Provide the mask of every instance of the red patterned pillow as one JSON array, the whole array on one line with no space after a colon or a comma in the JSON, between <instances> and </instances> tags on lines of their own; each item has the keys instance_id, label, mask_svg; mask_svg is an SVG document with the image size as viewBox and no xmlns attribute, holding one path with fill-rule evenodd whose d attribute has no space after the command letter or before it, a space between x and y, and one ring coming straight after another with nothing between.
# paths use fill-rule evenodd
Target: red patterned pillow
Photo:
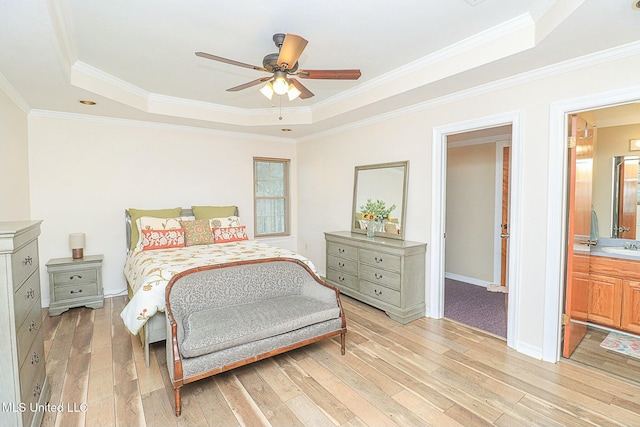
<instances>
[{"instance_id":1,"label":"red patterned pillow","mask_svg":"<svg viewBox=\"0 0 640 427\"><path fill-rule=\"evenodd\" d=\"M227 227L213 228L213 232L215 243L224 243L244 240L248 240L248 237L246 233L246 226L239 226L237 227Z\"/></svg>"},{"instance_id":2,"label":"red patterned pillow","mask_svg":"<svg viewBox=\"0 0 640 427\"><path fill-rule=\"evenodd\" d=\"M141 230L142 234L141 245L142 243L142 250L148 250L185 247L184 233L185 229L181 228L180 229L160 230L149 230L145 229Z\"/></svg>"}]
</instances>

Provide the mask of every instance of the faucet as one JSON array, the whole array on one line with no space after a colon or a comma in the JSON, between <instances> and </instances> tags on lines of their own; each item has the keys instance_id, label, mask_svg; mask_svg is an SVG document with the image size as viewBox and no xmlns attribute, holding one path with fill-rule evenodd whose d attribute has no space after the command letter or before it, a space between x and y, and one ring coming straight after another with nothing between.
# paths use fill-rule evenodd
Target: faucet
<instances>
[{"instance_id":1,"label":"faucet","mask_svg":"<svg viewBox=\"0 0 640 427\"><path fill-rule=\"evenodd\" d=\"M625 249L638 250L640 249L640 244L637 242L625 242L624 247Z\"/></svg>"}]
</instances>

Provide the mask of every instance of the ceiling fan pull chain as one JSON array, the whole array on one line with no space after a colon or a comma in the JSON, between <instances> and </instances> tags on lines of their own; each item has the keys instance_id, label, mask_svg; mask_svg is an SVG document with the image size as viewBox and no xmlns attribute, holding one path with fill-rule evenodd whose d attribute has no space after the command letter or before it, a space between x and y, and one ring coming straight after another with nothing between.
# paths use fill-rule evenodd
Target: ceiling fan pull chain
<instances>
[{"instance_id":1,"label":"ceiling fan pull chain","mask_svg":"<svg viewBox=\"0 0 640 427\"><path fill-rule=\"evenodd\" d=\"M282 120L282 96L277 97L279 98L279 109L280 111L279 116L279 120Z\"/></svg>"}]
</instances>

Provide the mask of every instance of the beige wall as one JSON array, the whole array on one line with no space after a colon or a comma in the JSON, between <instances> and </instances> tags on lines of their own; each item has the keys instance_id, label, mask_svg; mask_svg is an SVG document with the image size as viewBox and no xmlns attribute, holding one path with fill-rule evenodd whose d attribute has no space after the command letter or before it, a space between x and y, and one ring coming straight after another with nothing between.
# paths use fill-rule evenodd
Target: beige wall
<instances>
[{"instance_id":1,"label":"beige wall","mask_svg":"<svg viewBox=\"0 0 640 427\"><path fill-rule=\"evenodd\" d=\"M15 102L0 89L0 221L31 219L30 206L28 152L27 114L18 107Z\"/></svg>"},{"instance_id":2,"label":"beige wall","mask_svg":"<svg viewBox=\"0 0 640 427\"><path fill-rule=\"evenodd\" d=\"M445 272L450 276L469 281L470 283L487 285L493 283L494 273L495 202L496 158L496 143L485 143L452 148L447 149L446 200Z\"/></svg>"},{"instance_id":3,"label":"beige wall","mask_svg":"<svg viewBox=\"0 0 640 427\"><path fill-rule=\"evenodd\" d=\"M411 161L407 207L406 238L431 244L434 238L431 234L432 205L441 201L432 199L431 170L434 128L505 113L518 112L522 118L520 143L522 157L520 191L522 195L520 240L523 244L518 249L520 258L517 308L520 316L512 332L518 349L532 355L542 357L545 316L557 316L558 307L545 315L545 288L546 284L548 191L562 192L562 184L549 182L550 106L561 101L637 86L637 75L633 70L640 66L640 54L563 72L552 72L544 77L486 88L466 97L455 97L425 104L423 109L413 108L403 115L397 114L349 127L302 141L298 148L298 160L300 165L299 184L301 191L299 209L299 249L314 260L321 259L319 270L325 270L323 231L348 230L353 182L353 168L357 165L407 159ZM428 278L426 285L427 308L432 284ZM430 258L427 254L427 278L431 270ZM327 163L332 165L330 173L325 172Z\"/></svg>"},{"instance_id":4,"label":"beige wall","mask_svg":"<svg viewBox=\"0 0 640 427\"><path fill-rule=\"evenodd\" d=\"M122 272L125 258L125 233L124 210L131 207L148 209L198 205L238 205L242 222L247 226L248 235L253 236L253 156L291 158L292 196L292 229L296 230L297 163L295 158L296 144L262 139L249 139L224 133L123 121L99 120L82 118L34 115L29 122L32 217L43 219L40 247L43 305L49 302L48 278L44 264L51 258L71 256L67 236L73 232L85 232L87 240L85 254L105 254L103 277L105 293L114 294L125 290L125 280ZM276 240L278 245L296 250L295 230L291 237Z\"/></svg>"},{"instance_id":5,"label":"beige wall","mask_svg":"<svg viewBox=\"0 0 640 427\"><path fill-rule=\"evenodd\" d=\"M598 216L599 230L600 237L611 237L612 227L612 187L613 183L612 166L612 160L614 156L640 155L639 151L629 151L629 139L640 139L640 124L634 124L621 126L598 128L594 154L593 204L595 210Z\"/></svg>"}]
</instances>

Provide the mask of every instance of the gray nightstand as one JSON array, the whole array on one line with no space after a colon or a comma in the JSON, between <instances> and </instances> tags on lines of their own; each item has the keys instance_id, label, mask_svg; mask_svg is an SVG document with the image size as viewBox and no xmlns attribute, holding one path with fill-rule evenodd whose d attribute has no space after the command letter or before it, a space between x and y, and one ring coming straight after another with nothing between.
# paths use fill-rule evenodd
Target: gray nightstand
<instances>
[{"instance_id":1,"label":"gray nightstand","mask_svg":"<svg viewBox=\"0 0 640 427\"><path fill-rule=\"evenodd\" d=\"M102 282L102 267L103 255L90 255L80 259L66 258L60 258L52 259L46 264L49 275L50 297L49 316L59 315L70 308L82 306L93 308L101 308L104 304L104 298Z\"/></svg>"}]
</instances>

